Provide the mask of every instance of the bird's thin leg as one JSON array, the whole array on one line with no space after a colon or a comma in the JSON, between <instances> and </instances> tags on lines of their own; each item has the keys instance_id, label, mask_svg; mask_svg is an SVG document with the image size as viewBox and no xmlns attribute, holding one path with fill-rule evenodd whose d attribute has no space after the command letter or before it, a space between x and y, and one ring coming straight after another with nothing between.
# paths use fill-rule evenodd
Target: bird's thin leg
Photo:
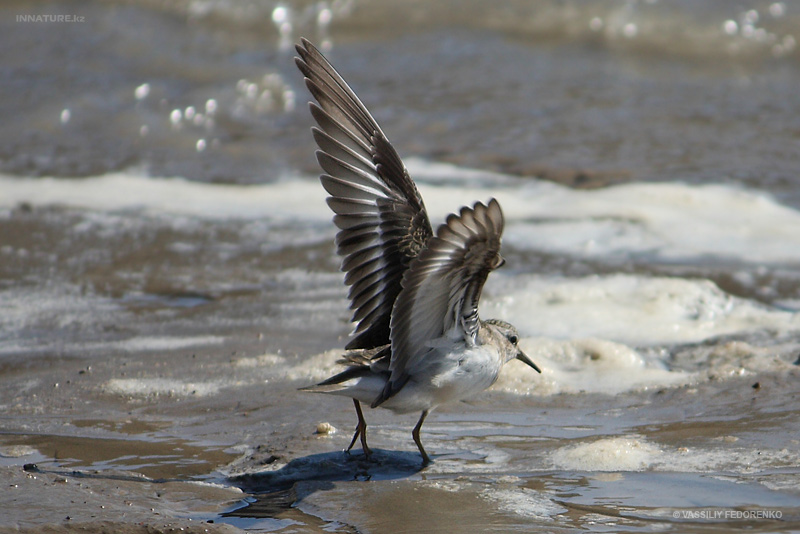
<instances>
[{"instance_id":1,"label":"bird's thin leg","mask_svg":"<svg viewBox=\"0 0 800 534\"><path fill-rule=\"evenodd\" d=\"M354 404L358 418L358 422L352 439L346 450L347 453L351 450L359 436L361 437L361 443L365 456L369 457L373 451L368 447L366 437L366 431L367 425L363 415L359 401L355 399L353 399Z\"/></svg>"},{"instance_id":2,"label":"bird's thin leg","mask_svg":"<svg viewBox=\"0 0 800 534\"><path fill-rule=\"evenodd\" d=\"M420 430L425 419L428 414L428 410L424 410L417 424L413 430L412 433L413 438L422 456L423 460L423 466L432 462L424 449L420 440Z\"/></svg>"},{"instance_id":3,"label":"bird's thin leg","mask_svg":"<svg viewBox=\"0 0 800 534\"><path fill-rule=\"evenodd\" d=\"M354 445L361 431L360 426L360 422L356 427L353 437L349 445L345 450L348 454Z\"/></svg>"}]
</instances>

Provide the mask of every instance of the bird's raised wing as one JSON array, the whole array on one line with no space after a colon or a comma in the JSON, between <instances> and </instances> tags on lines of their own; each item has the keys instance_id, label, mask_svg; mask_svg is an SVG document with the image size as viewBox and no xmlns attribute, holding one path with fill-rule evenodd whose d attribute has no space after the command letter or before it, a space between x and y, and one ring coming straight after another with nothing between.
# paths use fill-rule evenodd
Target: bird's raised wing
<instances>
[{"instance_id":1,"label":"bird's raised wing","mask_svg":"<svg viewBox=\"0 0 800 534\"><path fill-rule=\"evenodd\" d=\"M476 203L473 208L463 207L458 215L452 214L438 229L435 237L429 239L426 247L411 264L403 279L403 289L396 301L391 321L392 356L390 366L391 376L383 393L372 405L376 406L399 391L415 368L432 348L431 342L444 336L452 340L462 340L468 344L474 344L480 323L477 310L483 286L490 271L502 265L503 260L499 253L504 221L499 203L493 198L488 204Z\"/></svg>"},{"instance_id":2,"label":"bird's raised wing","mask_svg":"<svg viewBox=\"0 0 800 534\"><path fill-rule=\"evenodd\" d=\"M296 48L299 55L294 61L304 75L306 84L318 104L310 103L311 112L319 127L311 128L319 149L316 157L325 173L320 176L323 187L331 195L326 201L335 213L334 222L340 230L336 237L338 252L343 257L342 270L346 272L345 283L350 286L349 296L354 313L352 320L358 323L347 349L371 348L389 343L392 308L401 289L402 277L412 259L418 255L433 232L423 202L415 185L398 155L364 105L322 54L304 38Z\"/></svg>"}]
</instances>

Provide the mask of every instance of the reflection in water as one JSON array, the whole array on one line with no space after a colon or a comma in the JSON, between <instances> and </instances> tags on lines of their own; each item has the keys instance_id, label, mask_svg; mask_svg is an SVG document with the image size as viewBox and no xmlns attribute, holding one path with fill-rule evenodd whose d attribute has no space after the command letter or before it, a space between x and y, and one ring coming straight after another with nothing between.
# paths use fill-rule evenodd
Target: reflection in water
<instances>
[{"instance_id":1,"label":"reflection in water","mask_svg":"<svg viewBox=\"0 0 800 534\"><path fill-rule=\"evenodd\" d=\"M409 477L421 471L423 466L417 453L409 451L390 451L379 449L373 449L374 454L368 460L360 453L351 454L339 451L309 455L292 460L278 470L248 473L232 477L228 480L234 485L249 493L258 494L285 490L300 482L321 482L330 483L344 481L396 480Z\"/></svg>"},{"instance_id":2,"label":"reflection in water","mask_svg":"<svg viewBox=\"0 0 800 534\"><path fill-rule=\"evenodd\" d=\"M329 452L296 458L277 470L243 474L229 478L229 482L251 495L220 516L226 521L242 528L279 528L286 522L308 524L323 527L325 522L296 509L298 504L311 495L332 490L336 483L358 481L362 482L400 480L410 477L421 471L423 466L417 453L373 449L373 455L368 460L361 454L350 454L342 452ZM253 523L258 519L273 520L266 523Z\"/></svg>"}]
</instances>

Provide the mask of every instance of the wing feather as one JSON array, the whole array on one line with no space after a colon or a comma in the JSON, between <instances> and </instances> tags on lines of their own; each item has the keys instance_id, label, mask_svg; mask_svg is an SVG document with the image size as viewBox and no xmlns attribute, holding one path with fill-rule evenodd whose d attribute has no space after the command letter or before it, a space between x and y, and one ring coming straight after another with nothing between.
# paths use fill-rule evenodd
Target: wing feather
<instances>
[{"instance_id":1,"label":"wing feather","mask_svg":"<svg viewBox=\"0 0 800 534\"><path fill-rule=\"evenodd\" d=\"M391 376L382 395L373 404L373 408L394 395L414 372L415 368L431 350L431 342L444 336L470 344L475 342L479 324L477 309L483 287L489 272L503 264L499 253L503 226L503 216L498 202L492 198L487 204L477 203L472 208L464 207L458 215L451 215L428 242L426 247L412 263L403 278L403 288L395 303L391 318L391 336L392 354L390 366Z\"/></svg>"},{"instance_id":2,"label":"wing feather","mask_svg":"<svg viewBox=\"0 0 800 534\"><path fill-rule=\"evenodd\" d=\"M295 58L296 64L305 77L305 84L318 104L310 103L311 114L319 126L311 131L319 148L317 159L324 173L321 177L322 185L330 195L327 202L334 212L334 222L340 230L336 238L338 252L342 257L342 269L346 272L345 283L352 286L349 293L356 329L347 349L370 349L390 343L391 314L406 270L433 234L423 202L401 159L367 109L344 80L317 49L304 38L296 48L300 57Z\"/></svg>"}]
</instances>

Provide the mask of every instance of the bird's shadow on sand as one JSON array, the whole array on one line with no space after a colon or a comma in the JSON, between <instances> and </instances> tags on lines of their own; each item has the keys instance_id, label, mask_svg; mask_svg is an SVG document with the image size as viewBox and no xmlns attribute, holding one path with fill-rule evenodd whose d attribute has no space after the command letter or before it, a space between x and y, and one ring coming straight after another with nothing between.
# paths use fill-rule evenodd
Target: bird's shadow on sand
<instances>
[{"instance_id":1,"label":"bird's shadow on sand","mask_svg":"<svg viewBox=\"0 0 800 534\"><path fill-rule=\"evenodd\" d=\"M294 459L279 469L272 471L264 471L239 475L229 478L228 482L244 491L248 496L233 509L222 513L221 517L256 518L265 518L274 517L292 507L313 493L332 489L336 482L404 479L417 473L425 467L419 454L415 452L389 451L381 449L372 449L372 455L367 459L361 452L350 454L341 451L315 454Z\"/></svg>"}]
</instances>

